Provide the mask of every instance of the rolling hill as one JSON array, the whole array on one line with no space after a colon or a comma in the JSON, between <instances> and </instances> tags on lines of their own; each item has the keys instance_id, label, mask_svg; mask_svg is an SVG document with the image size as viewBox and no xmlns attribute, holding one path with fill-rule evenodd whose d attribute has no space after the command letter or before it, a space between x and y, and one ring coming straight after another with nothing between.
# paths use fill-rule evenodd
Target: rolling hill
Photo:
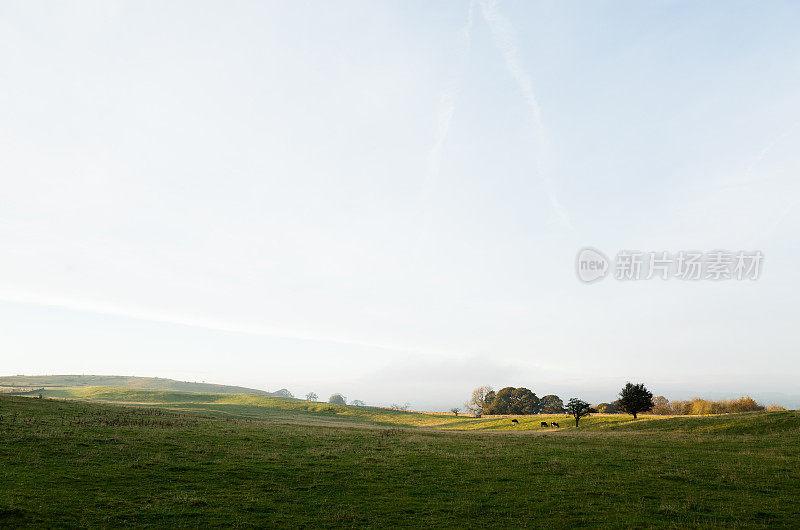
<instances>
[{"instance_id":1,"label":"rolling hill","mask_svg":"<svg viewBox=\"0 0 800 530\"><path fill-rule=\"evenodd\" d=\"M56 387L88 387L92 386L119 387L138 389L165 390L188 392L205 392L227 394L247 394L285 396L285 390L276 392L270 392L245 387L180 381L170 379L153 377L145 377L93 375L59 375L31 376L17 375L15 376L0 376L0 387L43 387L47 388Z\"/></svg>"},{"instance_id":2,"label":"rolling hill","mask_svg":"<svg viewBox=\"0 0 800 530\"><path fill-rule=\"evenodd\" d=\"M480 418L335 405L249 394L216 394L104 387L64 387L45 390L43 399L0 395L0 462L0 527L217 527L221 526L336 527L571 527L640 528L732 527L761 528L797 527L800 472L800 412L762 412L713 416L633 419L625 415L592 415L576 429L565 421L555 431L538 427L541 415L512 426L508 417Z\"/></svg>"}]
</instances>

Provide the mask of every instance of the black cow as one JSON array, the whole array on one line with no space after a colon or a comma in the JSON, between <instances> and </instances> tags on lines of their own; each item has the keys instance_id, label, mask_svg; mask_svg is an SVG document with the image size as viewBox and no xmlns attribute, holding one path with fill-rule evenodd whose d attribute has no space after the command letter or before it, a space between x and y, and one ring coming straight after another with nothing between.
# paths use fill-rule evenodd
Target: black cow
<instances>
[{"instance_id":1,"label":"black cow","mask_svg":"<svg viewBox=\"0 0 800 530\"><path fill-rule=\"evenodd\" d=\"M560 428L560 425L557 423L556 422L552 422L551 425L551 427Z\"/></svg>"},{"instance_id":2,"label":"black cow","mask_svg":"<svg viewBox=\"0 0 800 530\"><path fill-rule=\"evenodd\" d=\"M548 427L548 423L546 422L541 422L541 427Z\"/></svg>"},{"instance_id":3,"label":"black cow","mask_svg":"<svg viewBox=\"0 0 800 530\"><path fill-rule=\"evenodd\" d=\"M517 424L518 426L519 422L517 419L512 419L511 422L513 424Z\"/></svg>"}]
</instances>

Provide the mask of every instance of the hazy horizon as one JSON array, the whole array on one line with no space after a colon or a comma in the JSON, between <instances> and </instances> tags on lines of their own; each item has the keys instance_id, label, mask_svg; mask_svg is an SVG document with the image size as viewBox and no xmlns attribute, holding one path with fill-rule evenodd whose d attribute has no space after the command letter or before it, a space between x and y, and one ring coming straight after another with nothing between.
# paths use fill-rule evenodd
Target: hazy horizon
<instances>
[{"instance_id":1,"label":"hazy horizon","mask_svg":"<svg viewBox=\"0 0 800 530\"><path fill-rule=\"evenodd\" d=\"M444 410L461 405L477 385L529 387L533 392L600 401L612 400L627 380L672 399L750 395L764 402L800 408L797 318L800 203L800 39L797 3L658 2L598 3L551 2L174 2L160 4L120 1L57 4L30 1L0 3L0 243L0 373L7 374L107 374L167 378L317 394L322 399L335 392L373 404L409 403L417 410ZM765 257L759 279L739 281L615 280L585 284L576 277L576 255L589 246L613 258L619 251L759 251Z\"/></svg>"}]
</instances>

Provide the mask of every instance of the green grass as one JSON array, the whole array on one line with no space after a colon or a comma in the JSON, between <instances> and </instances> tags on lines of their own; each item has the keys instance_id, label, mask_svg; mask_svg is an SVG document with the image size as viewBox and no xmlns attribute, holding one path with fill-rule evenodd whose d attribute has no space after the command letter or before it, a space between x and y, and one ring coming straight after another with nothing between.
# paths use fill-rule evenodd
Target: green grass
<instances>
[{"instance_id":1,"label":"green grass","mask_svg":"<svg viewBox=\"0 0 800 530\"><path fill-rule=\"evenodd\" d=\"M0 397L0 526L268 526L422 526L449 527L544 526L795 527L800 519L800 413L780 412L694 418L682 417L631 422L623 417L592 417L582 428L509 430L508 419L479 419L362 409L254 396L126 392L89 389L77 400ZM146 405L107 404L112 398Z\"/></svg>"}]
</instances>

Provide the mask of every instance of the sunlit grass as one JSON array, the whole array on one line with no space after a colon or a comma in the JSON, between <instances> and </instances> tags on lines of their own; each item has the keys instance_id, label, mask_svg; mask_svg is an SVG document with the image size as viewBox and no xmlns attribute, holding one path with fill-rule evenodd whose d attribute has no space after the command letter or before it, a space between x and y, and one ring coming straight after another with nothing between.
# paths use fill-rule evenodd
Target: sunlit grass
<instances>
[{"instance_id":1,"label":"sunlit grass","mask_svg":"<svg viewBox=\"0 0 800 530\"><path fill-rule=\"evenodd\" d=\"M514 431L527 430L546 431L575 429L574 419L565 415L509 416L488 416L477 418L467 414L433 414L392 410L384 408L344 406L303 400L244 394L221 394L132 389L113 387L71 387L59 389L47 389L44 396L105 402L147 405L153 404L178 410L206 411L211 414L226 414L257 419L271 419L283 417L297 422L308 421L323 421L337 423L361 423L381 426L420 427L456 430L503 430ZM633 421L631 416L615 414L596 414L581 420L580 429L601 429ZM641 416L639 421L662 420L662 416ZM559 423L559 428L541 427L541 422L554 423ZM519 424L512 424L511 418L517 419Z\"/></svg>"}]
</instances>

